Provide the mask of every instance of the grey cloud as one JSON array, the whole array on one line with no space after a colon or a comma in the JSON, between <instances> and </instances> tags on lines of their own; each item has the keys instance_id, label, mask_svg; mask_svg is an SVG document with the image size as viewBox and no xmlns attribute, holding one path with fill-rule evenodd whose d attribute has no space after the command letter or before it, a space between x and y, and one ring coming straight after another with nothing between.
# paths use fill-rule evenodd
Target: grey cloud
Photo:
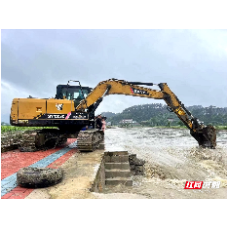
<instances>
[{"instance_id":1,"label":"grey cloud","mask_svg":"<svg viewBox=\"0 0 227 227\"><path fill-rule=\"evenodd\" d=\"M20 90L24 89L27 93L37 97L54 97L57 84L65 84L70 79L80 80L82 85L94 87L101 81L111 78L124 79L128 81L139 81L159 83L167 82L172 90L186 105L196 104L205 106L214 105L222 107L226 106L227 100L226 82L227 66L227 45L226 32L221 30L116 30L2 30L2 79L16 88L12 94L20 98ZM131 97L119 96L107 97L108 101L104 100L99 109L105 111L119 112L131 105L149 103L157 101ZM11 100L6 95L2 93L4 99L9 101L2 102L2 108L10 108ZM121 105L116 100L120 100Z\"/></svg>"}]
</instances>

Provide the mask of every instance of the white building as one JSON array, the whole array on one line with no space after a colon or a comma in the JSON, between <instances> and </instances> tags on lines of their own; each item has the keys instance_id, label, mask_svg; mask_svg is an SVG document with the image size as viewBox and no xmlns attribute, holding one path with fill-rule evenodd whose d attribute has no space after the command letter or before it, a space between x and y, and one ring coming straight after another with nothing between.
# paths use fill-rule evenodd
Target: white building
<instances>
[{"instance_id":1,"label":"white building","mask_svg":"<svg viewBox=\"0 0 227 227\"><path fill-rule=\"evenodd\" d=\"M124 119L120 121L119 124L135 124L133 125L139 124L135 121L132 120L134 119Z\"/></svg>"},{"instance_id":2,"label":"white building","mask_svg":"<svg viewBox=\"0 0 227 227\"><path fill-rule=\"evenodd\" d=\"M133 119L124 119L119 122L121 124L129 123L133 123Z\"/></svg>"}]
</instances>

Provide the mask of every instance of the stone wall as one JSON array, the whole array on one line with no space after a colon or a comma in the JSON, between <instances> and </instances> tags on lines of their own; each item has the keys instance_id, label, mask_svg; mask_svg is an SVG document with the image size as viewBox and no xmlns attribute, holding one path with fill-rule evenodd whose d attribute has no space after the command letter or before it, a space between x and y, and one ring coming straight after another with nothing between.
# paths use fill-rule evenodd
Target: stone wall
<instances>
[{"instance_id":1,"label":"stone wall","mask_svg":"<svg viewBox=\"0 0 227 227\"><path fill-rule=\"evenodd\" d=\"M145 161L137 158L136 155L137 154L129 154L129 160L131 173L134 175L144 175L144 167Z\"/></svg>"}]
</instances>

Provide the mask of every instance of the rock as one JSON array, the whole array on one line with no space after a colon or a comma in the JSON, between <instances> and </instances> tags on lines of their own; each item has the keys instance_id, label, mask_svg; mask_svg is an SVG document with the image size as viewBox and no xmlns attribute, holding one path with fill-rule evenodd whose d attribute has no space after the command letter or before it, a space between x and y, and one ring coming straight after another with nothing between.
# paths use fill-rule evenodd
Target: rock
<instances>
[{"instance_id":1,"label":"rock","mask_svg":"<svg viewBox=\"0 0 227 227\"><path fill-rule=\"evenodd\" d=\"M145 163L146 162L137 158L134 160L134 165L139 166L143 166Z\"/></svg>"},{"instance_id":2,"label":"rock","mask_svg":"<svg viewBox=\"0 0 227 227\"><path fill-rule=\"evenodd\" d=\"M144 173L140 171L135 171L135 175L144 175Z\"/></svg>"},{"instance_id":3,"label":"rock","mask_svg":"<svg viewBox=\"0 0 227 227\"><path fill-rule=\"evenodd\" d=\"M131 159L132 160L136 158L136 154L129 154L129 161Z\"/></svg>"},{"instance_id":4,"label":"rock","mask_svg":"<svg viewBox=\"0 0 227 227\"><path fill-rule=\"evenodd\" d=\"M143 172L143 166L136 166L135 169L136 171Z\"/></svg>"},{"instance_id":5,"label":"rock","mask_svg":"<svg viewBox=\"0 0 227 227\"><path fill-rule=\"evenodd\" d=\"M130 165L130 169L133 170L135 170L135 165Z\"/></svg>"}]
</instances>

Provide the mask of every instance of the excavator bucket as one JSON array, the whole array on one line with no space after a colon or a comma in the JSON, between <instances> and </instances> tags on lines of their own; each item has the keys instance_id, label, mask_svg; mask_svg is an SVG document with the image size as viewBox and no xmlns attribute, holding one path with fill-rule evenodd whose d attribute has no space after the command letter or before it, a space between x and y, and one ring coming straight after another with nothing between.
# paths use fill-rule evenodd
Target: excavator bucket
<instances>
[{"instance_id":1,"label":"excavator bucket","mask_svg":"<svg viewBox=\"0 0 227 227\"><path fill-rule=\"evenodd\" d=\"M216 131L214 127L212 126L208 126L201 129L197 132L193 132L191 129L190 133L198 142L200 146L202 146L204 148L215 148L216 146Z\"/></svg>"}]
</instances>

